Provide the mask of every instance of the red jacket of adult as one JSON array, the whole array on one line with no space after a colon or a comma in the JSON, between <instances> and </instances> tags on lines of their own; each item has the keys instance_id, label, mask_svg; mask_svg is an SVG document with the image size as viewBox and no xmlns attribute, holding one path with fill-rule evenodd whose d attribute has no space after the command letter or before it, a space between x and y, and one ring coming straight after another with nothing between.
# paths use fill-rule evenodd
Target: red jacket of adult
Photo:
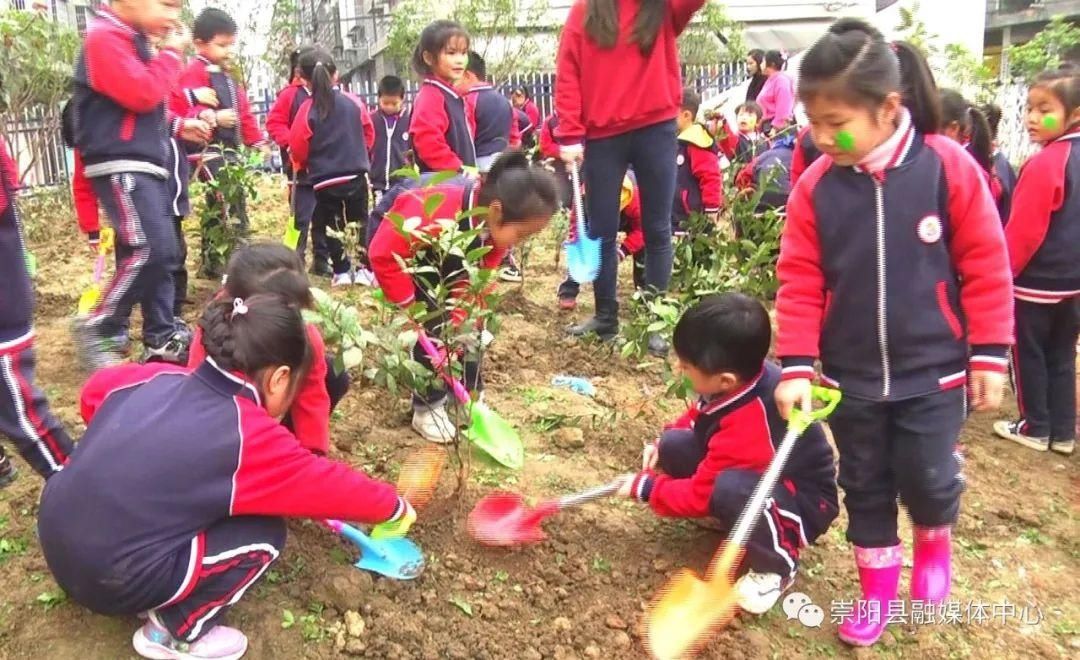
<instances>
[{"instance_id":1,"label":"red jacket of adult","mask_svg":"<svg viewBox=\"0 0 1080 660\"><path fill-rule=\"evenodd\" d=\"M675 118L680 110L682 89L680 65L676 40L705 0L668 0L666 16L650 52L644 56L631 36L641 0L616 0L620 35L614 48L601 48L585 31L586 0L577 0L571 9L563 30L558 51L555 107L561 120L556 135L567 145L580 144L584 138L597 139L616 135Z\"/></svg>"}]
</instances>

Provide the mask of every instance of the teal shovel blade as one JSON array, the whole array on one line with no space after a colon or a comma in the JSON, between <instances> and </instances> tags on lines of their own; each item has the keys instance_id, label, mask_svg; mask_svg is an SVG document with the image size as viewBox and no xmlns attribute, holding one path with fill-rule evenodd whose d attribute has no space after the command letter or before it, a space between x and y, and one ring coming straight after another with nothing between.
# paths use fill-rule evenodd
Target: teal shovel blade
<instances>
[{"instance_id":1,"label":"teal shovel blade","mask_svg":"<svg viewBox=\"0 0 1080 660\"><path fill-rule=\"evenodd\" d=\"M378 540L373 539L356 528L344 523L333 522L340 526L338 533L361 549L361 558L354 564L358 568L399 580L411 580L420 576L424 569L425 561L422 553L416 544L404 537Z\"/></svg>"},{"instance_id":2,"label":"teal shovel blade","mask_svg":"<svg viewBox=\"0 0 1080 660\"><path fill-rule=\"evenodd\" d=\"M519 434L508 422L481 402L472 402L470 424L463 432L466 439L501 464L512 469L521 469L524 464L524 446Z\"/></svg>"}]
</instances>

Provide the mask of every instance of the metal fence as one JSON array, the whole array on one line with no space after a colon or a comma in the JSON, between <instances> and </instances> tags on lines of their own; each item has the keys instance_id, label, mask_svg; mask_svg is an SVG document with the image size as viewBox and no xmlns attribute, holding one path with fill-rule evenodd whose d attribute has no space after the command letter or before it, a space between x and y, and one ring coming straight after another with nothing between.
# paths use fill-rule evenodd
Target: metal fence
<instances>
[{"instance_id":1,"label":"metal fence","mask_svg":"<svg viewBox=\"0 0 1080 660\"><path fill-rule=\"evenodd\" d=\"M1026 121L1027 86L1022 84L1007 84L999 88L995 101L1002 109L1002 117L998 130L998 144L1000 149L1017 168L1038 150L1038 146L1031 141L1027 132Z\"/></svg>"}]
</instances>

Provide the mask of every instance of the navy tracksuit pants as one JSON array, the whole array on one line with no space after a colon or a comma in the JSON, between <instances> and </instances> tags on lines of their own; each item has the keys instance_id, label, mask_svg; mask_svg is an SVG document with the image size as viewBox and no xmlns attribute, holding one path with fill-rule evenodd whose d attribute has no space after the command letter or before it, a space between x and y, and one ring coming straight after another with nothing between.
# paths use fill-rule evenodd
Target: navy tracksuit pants
<instances>
[{"instance_id":1,"label":"navy tracksuit pants","mask_svg":"<svg viewBox=\"0 0 1080 660\"><path fill-rule=\"evenodd\" d=\"M91 179L92 185L115 230L118 267L111 282L103 292L97 308L91 312L87 324L102 337L115 337L125 330L133 307L137 303L141 306L143 319L143 342L156 348L168 341L175 331L173 314L175 298L173 272L179 259L174 216L168 211L166 182L149 174L139 173L124 173Z\"/></svg>"},{"instance_id":2,"label":"navy tracksuit pants","mask_svg":"<svg viewBox=\"0 0 1080 660\"><path fill-rule=\"evenodd\" d=\"M366 255L366 225L368 221L368 191L365 177L362 175L350 181L330 186L314 191L315 205L312 217L313 226L322 226L324 231L329 228L338 234L344 234L350 224L357 228L357 243L361 249L360 260L366 267L368 261ZM348 272L352 269L351 255L347 254L344 242L336 236L327 236L326 240L334 275Z\"/></svg>"},{"instance_id":3,"label":"navy tracksuit pants","mask_svg":"<svg viewBox=\"0 0 1080 660\"><path fill-rule=\"evenodd\" d=\"M328 264L330 260L325 224L321 222L315 223L314 213L316 202L314 188L309 184L295 184L290 193L290 201L293 206L294 225L300 232L300 237L296 248L304 262L307 245L309 234L311 239L314 263Z\"/></svg>"},{"instance_id":4,"label":"navy tracksuit pants","mask_svg":"<svg viewBox=\"0 0 1080 660\"><path fill-rule=\"evenodd\" d=\"M1013 351L1013 378L1023 424L1022 432L1029 436L1061 441L1075 440L1077 415L1076 404L1076 346L1080 325L1080 295L1054 304L1044 304L1017 300L1015 306L1016 332L1016 345Z\"/></svg>"},{"instance_id":5,"label":"navy tracksuit pants","mask_svg":"<svg viewBox=\"0 0 1080 660\"><path fill-rule=\"evenodd\" d=\"M763 515L747 542L744 566L757 572L778 574L787 579L794 577L798 564L800 549L813 542L828 529L838 512L835 494L822 493L811 487L797 485L794 494L782 483L776 486L763 511ZM760 478L760 473L751 470L728 469L717 475L710 502L710 513L727 532L734 527ZM678 479L691 477L705 457L707 449L696 437L692 430L670 429L663 432L659 445L658 468L671 477Z\"/></svg>"},{"instance_id":6,"label":"navy tracksuit pants","mask_svg":"<svg viewBox=\"0 0 1080 660\"><path fill-rule=\"evenodd\" d=\"M846 395L829 420L839 453L838 483L845 493L844 501L849 517L847 539L858 547L888 547L900 543L897 532L898 498L907 508L913 524L928 527L951 525L958 519L960 495L964 488L960 457L955 446L966 415L965 388L955 388L900 401L885 402L866 400Z\"/></svg>"},{"instance_id":7,"label":"navy tracksuit pants","mask_svg":"<svg viewBox=\"0 0 1080 660\"><path fill-rule=\"evenodd\" d=\"M63 425L51 412L44 393L34 385L35 355L31 339L27 339L6 349L0 349L0 434L11 439L20 454L38 473L47 478L62 468L73 449L72 443ZM0 456L4 453L0 445Z\"/></svg>"}]
</instances>

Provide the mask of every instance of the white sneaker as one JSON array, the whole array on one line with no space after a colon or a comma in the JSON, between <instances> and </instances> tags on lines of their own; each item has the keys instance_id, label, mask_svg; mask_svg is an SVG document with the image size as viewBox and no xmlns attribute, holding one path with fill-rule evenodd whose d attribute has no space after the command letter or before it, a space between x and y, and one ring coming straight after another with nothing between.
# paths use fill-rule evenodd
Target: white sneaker
<instances>
[{"instance_id":1,"label":"white sneaker","mask_svg":"<svg viewBox=\"0 0 1080 660\"><path fill-rule=\"evenodd\" d=\"M1021 420L1016 422L1008 421L998 421L994 423L993 428L994 432L1001 438L1009 440L1036 451L1045 452L1050 448L1050 441L1048 437L1036 437L1027 435L1023 431L1024 422Z\"/></svg>"},{"instance_id":2,"label":"white sneaker","mask_svg":"<svg viewBox=\"0 0 1080 660\"><path fill-rule=\"evenodd\" d=\"M154 660L238 660L245 654L248 644L247 638L241 631L221 625L215 626L198 640L190 644L176 640L162 627L154 621L153 616L133 634L133 647L140 656Z\"/></svg>"},{"instance_id":3,"label":"white sneaker","mask_svg":"<svg viewBox=\"0 0 1080 660\"><path fill-rule=\"evenodd\" d=\"M333 275L331 282L331 287L351 286L354 282L352 272L345 272Z\"/></svg>"},{"instance_id":4,"label":"white sneaker","mask_svg":"<svg viewBox=\"0 0 1080 660\"><path fill-rule=\"evenodd\" d=\"M735 587L738 597L739 607L746 612L758 615L763 614L771 609L779 599L783 591L783 580L780 575L769 573L757 573L749 571L735 583Z\"/></svg>"},{"instance_id":5,"label":"white sneaker","mask_svg":"<svg viewBox=\"0 0 1080 660\"><path fill-rule=\"evenodd\" d=\"M370 287L374 287L378 286L377 278L373 272L367 268L361 267L354 272L353 279L353 283L359 285Z\"/></svg>"},{"instance_id":6,"label":"white sneaker","mask_svg":"<svg viewBox=\"0 0 1080 660\"><path fill-rule=\"evenodd\" d=\"M456 429L448 414L445 400L436 404L429 406L422 405L415 407L412 422L412 428L425 439L431 442L439 444L451 444L456 434Z\"/></svg>"}]
</instances>

